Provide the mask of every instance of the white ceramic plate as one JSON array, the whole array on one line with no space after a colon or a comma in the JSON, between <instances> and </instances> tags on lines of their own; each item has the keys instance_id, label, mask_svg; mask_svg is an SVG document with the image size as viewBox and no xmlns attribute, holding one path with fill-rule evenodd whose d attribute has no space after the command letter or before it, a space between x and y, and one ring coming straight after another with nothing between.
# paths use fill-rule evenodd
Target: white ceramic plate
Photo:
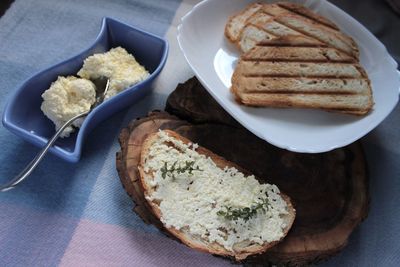
<instances>
[{"instance_id":1,"label":"white ceramic plate","mask_svg":"<svg viewBox=\"0 0 400 267\"><path fill-rule=\"evenodd\" d=\"M379 124L393 109L398 101L400 84L400 80L396 62L387 52L386 48L362 25L336 6L326 1L311 0L295 1L306 6L336 23L342 31L353 37L360 47L360 59L371 80L375 104L373 111L366 116L361 117L342 114L337 114L316 110L294 109L258 108L247 107L237 104L229 90L231 83L231 77L240 52L224 38L224 28L228 17L244 8L252 0L206 0L196 5L188 14L183 17L178 28L178 41L181 49L187 61L200 81L213 97L218 101L220 105L245 127L259 137L276 146L293 151L311 153L323 152L347 145L362 137Z\"/></svg>"}]
</instances>

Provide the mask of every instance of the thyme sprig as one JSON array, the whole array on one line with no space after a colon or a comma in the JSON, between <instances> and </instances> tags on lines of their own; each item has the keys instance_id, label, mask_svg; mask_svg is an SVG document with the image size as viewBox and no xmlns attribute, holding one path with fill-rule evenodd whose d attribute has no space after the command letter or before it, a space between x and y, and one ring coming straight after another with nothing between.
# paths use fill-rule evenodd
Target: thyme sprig
<instances>
[{"instance_id":1,"label":"thyme sprig","mask_svg":"<svg viewBox=\"0 0 400 267\"><path fill-rule=\"evenodd\" d=\"M268 198L264 198L260 200L262 201L254 204L249 207L240 208L236 208L225 206L225 210L219 210L217 213L218 216L222 216L226 219L235 221L239 219L240 218L244 220L246 222L250 219L257 214L257 212L261 210L261 211L265 212L268 208L269 203Z\"/></svg>"},{"instance_id":2,"label":"thyme sprig","mask_svg":"<svg viewBox=\"0 0 400 267\"><path fill-rule=\"evenodd\" d=\"M174 173L180 174L186 172L187 170L190 175L194 174L192 172L196 170L198 171L202 171L199 167L199 166L194 167L195 161L185 161L185 165L183 166L177 166L178 161L175 161L168 169L167 162L164 162L164 164L162 168L160 169L162 178L163 178L164 180L169 172L171 176L173 180L174 179L176 178Z\"/></svg>"}]
</instances>

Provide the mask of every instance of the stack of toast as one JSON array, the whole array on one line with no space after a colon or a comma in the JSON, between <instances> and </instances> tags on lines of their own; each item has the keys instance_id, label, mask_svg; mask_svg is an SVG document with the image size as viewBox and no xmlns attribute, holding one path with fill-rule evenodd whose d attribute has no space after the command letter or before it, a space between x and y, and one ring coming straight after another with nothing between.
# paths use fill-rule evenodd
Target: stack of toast
<instances>
[{"instance_id":1,"label":"stack of toast","mask_svg":"<svg viewBox=\"0 0 400 267\"><path fill-rule=\"evenodd\" d=\"M370 81L365 71L359 62L359 53L357 45L352 38L342 33L335 24L300 5L286 2L273 4L251 4L243 11L231 17L226 25L225 34L228 39L239 47L242 53L232 77L232 92L240 103L251 106L280 107L313 108L356 115L366 115L373 107L373 101Z\"/></svg>"}]
</instances>

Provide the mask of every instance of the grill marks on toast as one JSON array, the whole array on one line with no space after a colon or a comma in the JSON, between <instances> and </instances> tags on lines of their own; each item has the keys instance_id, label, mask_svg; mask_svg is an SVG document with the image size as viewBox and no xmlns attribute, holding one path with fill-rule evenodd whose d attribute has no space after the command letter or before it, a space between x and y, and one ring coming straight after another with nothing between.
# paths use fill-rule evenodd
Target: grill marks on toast
<instances>
[{"instance_id":1,"label":"grill marks on toast","mask_svg":"<svg viewBox=\"0 0 400 267\"><path fill-rule=\"evenodd\" d=\"M280 23L276 22L274 16L269 15L262 10L264 9L260 9L247 19L246 23L240 33L237 44L242 51L246 52L253 48L257 44L266 40L268 41L287 36L296 36L298 41L309 45L322 45L325 44L313 38L307 36ZM248 42L248 39L255 40L251 43ZM261 36L266 36L266 38L261 38ZM257 32L253 31L257 29ZM249 29L253 29L252 31Z\"/></svg>"},{"instance_id":2,"label":"grill marks on toast","mask_svg":"<svg viewBox=\"0 0 400 267\"><path fill-rule=\"evenodd\" d=\"M308 9L302 6L287 2L281 2L276 4L281 7L299 15L303 16L322 24L335 30L339 30L339 28L333 23L327 19L312 12Z\"/></svg>"},{"instance_id":3,"label":"grill marks on toast","mask_svg":"<svg viewBox=\"0 0 400 267\"><path fill-rule=\"evenodd\" d=\"M277 21L283 24L288 27L290 27L307 36L315 39L330 46L334 47L348 54L358 58L358 49L350 39L342 33L337 31L334 31L329 28L322 25L317 25L312 22L308 22L295 16L288 16L290 15L276 18Z\"/></svg>"},{"instance_id":4,"label":"grill marks on toast","mask_svg":"<svg viewBox=\"0 0 400 267\"><path fill-rule=\"evenodd\" d=\"M279 61L275 62L271 61L257 61L241 60L238 64L236 70L244 76L257 77L300 77L331 78L362 78L362 74L358 70L353 64L323 62L317 64L314 62L307 62Z\"/></svg>"},{"instance_id":5,"label":"grill marks on toast","mask_svg":"<svg viewBox=\"0 0 400 267\"><path fill-rule=\"evenodd\" d=\"M365 72L356 59L332 47L305 46L288 45L291 38L287 38L289 42L281 44L276 40L258 45L242 55L235 69L232 79L232 90L238 101L246 105L255 106L286 107L313 108L345 113L360 115L367 113L372 108L372 94L369 80Z\"/></svg>"},{"instance_id":6,"label":"grill marks on toast","mask_svg":"<svg viewBox=\"0 0 400 267\"><path fill-rule=\"evenodd\" d=\"M349 95L341 94L302 94L298 93L294 94L275 94L271 93L267 95L266 94L250 93L251 94L245 93L240 96L240 102L253 106L263 106L286 107L309 108L325 109L334 111L338 110L349 111L357 111L361 112L365 111L365 107L369 102L369 96L365 95L353 94Z\"/></svg>"},{"instance_id":7,"label":"grill marks on toast","mask_svg":"<svg viewBox=\"0 0 400 267\"><path fill-rule=\"evenodd\" d=\"M342 33L336 25L327 19L298 4L284 2L273 4L251 4L242 12L231 17L226 26L225 33L230 40L238 45L243 52L232 77L232 85L231 90L238 101L246 105L257 106L318 108L330 111L362 115L372 109L373 104L371 87L367 74L358 61L359 52L357 45L352 38ZM235 38L230 38L229 34L234 27Z\"/></svg>"},{"instance_id":8,"label":"grill marks on toast","mask_svg":"<svg viewBox=\"0 0 400 267\"><path fill-rule=\"evenodd\" d=\"M306 8L296 4L286 3L278 3L276 4L253 4L249 6L242 12L231 17L226 26L225 30L225 34L232 42L236 43L243 52L249 51L256 43L252 46L245 39L252 36L246 28L250 25L257 27L259 31L264 31L270 38L288 36L300 36L311 44L326 44L346 53L351 56L358 58L359 51L357 46L352 38L342 33L335 24L324 18L314 13ZM259 32L256 34L261 37L262 33Z\"/></svg>"},{"instance_id":9,"label":"grill marks on toast","mask_svg":"<svg viewBox=\"0 0 400 267\"><path fill-rule=\"evenodd\" d=\"M287 36L282 36L272 39L268 40L264 40L258 43L257 46L287 46L292 47L290 46L303 47L329 47L325 44L317 42L316 44L315 40L299 35L285 35Z\"/></svg>"},{"instance_id":10,"label":"grill marks on toast","mask_svg":"<svg viewBox=\"0 0 400 267\"><path fill-rule=\"evenodd\" d=\"M245 23L250 24L252 24L257 26L261 29L269 33L278 37L278 36L293 35L301 35L300 33L284 25L279 23L274 20L274 16L269 15L266 13L261 9L248 18L247 22Z\"/></svg>"},{"instance_id":11,"label":"grill marks on toast","mask_svg":"<svg viewBox=\"0 0 400 267\"><path fill-rule=\"evenodd\" d=\"M281 45L277 47L265 45L255 46L251 51L242 55L242 59L250 61L252 60L263 61L273 61L275 62L280 61L315 62L326 62L328 61L332 63L353 63L355 62L354 58L350 56L335 49L326 47L298 46L292 46L294 45L286 46Z\"/></svg>"},{"instance_id":12,"label":"grill marks on toast","mask_svg":"<svg viewBox=\"0 0 400 267\"><path fill-rule=\"evenodd\" d=\"M298 93L305 94L309 93L314 94L368 94L369 90L369 81L366 79L343 78L345 79L333 78L310 78L300 77L296 78L280 77L253 77L239 76L235 82L237 91L243 93L276 93L274 94L283 93L285 94L290 93Z\"/></svg>"},{"instance_id":13,"label":"grill marks on toast","mask_svg":"<svg viewBox=\"0 0 400 267\"><path fill-rule=\"evenodd\" d=\"M230 17L230 18L225 28L225 34L228 39L233 42L237 41L243 28L244 28L248 18L258 11L258 10L262 8L262 4L255 3L251 5L250 5L244 10L241 12Z\"/></svg>"},{"instance_id":14,"label":"grill marks on toast","mask_svg":"<svg viewBox=\"0 0 400 267\"><path fill-rule=\"evenodd\" d=\"M241 33L241 37L237 44L242 51L248 51L254 47L259 43L263 41L273 40L277 37L265 31L258 26L253 24L247 24L243 29Z\"/></svg>"}]
</instances>

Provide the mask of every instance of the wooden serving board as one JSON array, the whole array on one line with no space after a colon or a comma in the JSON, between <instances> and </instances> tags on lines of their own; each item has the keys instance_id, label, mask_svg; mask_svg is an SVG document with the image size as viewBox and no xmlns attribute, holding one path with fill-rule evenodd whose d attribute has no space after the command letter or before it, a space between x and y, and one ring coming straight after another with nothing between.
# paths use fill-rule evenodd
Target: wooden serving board
<instances>
[{"instance_id":1,"label":"wooden serving board","mask_svg":"<svg viewBox=\"0 0 400 267\"><path fill-rule=\"evenodd\" d=\"M267 266L271 264L297 266L320 262L337 253L344 248L351 233L368 214L369 197L365 158L361 146L358 142L343 148L320 154L309 154L295 153L277 148L260 139L242 127L217 104L196 79L192 78L185 83L179 85L167 100L166 112L151 112L148 116L131 122L120 134L121 151L117 153L117 168L122 184L135 203L134 211L147 223L151 223L163 230L162 224L150 213L139 183L137 167L142 143L148 134L163 129L171 129L248 170L255 174L261 182L274 183L291 198L297 211L295 222L287 237L280 243L263 254L248 258L244 263L248 265Z\"/></svg>"}]
</instances>

